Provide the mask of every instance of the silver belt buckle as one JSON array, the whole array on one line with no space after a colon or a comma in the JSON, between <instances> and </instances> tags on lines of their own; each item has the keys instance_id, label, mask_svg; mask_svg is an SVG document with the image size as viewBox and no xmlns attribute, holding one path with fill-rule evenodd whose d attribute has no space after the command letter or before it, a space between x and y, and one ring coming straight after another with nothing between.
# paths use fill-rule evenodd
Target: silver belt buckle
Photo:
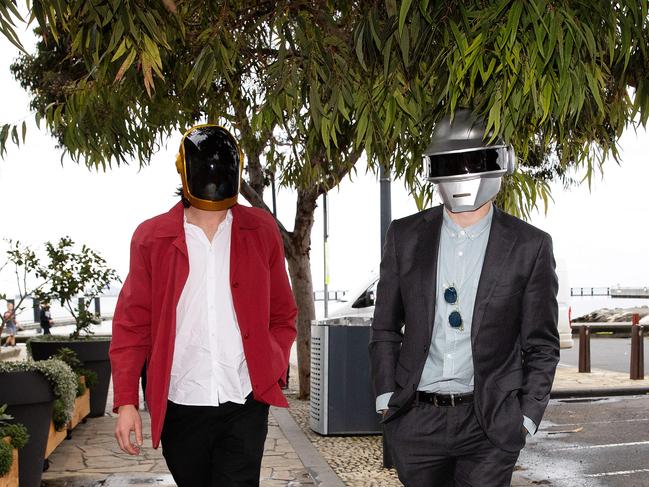
<instances>
[{"instance_id":1,"label":"silver belt buckle","mask_svg":"<svg viewBox=\"0 0 649 487\"><path fill-rule=\"evenodd\" d=\"M455 396L454 394L450 394L451 402L451 406L454 407L455 407Z\"/></svg>"},{"instance_id":2,"label":"silver belt buckle","mask_svg":"<svg viewBox=\"0 0 649 487\"><path fill-rule=\"evenodd\" d=\"M435 407L439 407L437 399L437 394L435 394L437 393L433 394L433 404Z\"/></svg>"}]
</instances>

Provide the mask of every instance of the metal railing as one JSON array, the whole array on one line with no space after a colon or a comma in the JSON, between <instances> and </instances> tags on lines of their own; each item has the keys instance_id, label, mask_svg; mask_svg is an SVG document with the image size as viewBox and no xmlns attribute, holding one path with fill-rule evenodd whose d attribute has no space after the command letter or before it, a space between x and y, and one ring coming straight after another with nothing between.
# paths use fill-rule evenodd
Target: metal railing
<instances>
[{"instance_id":1,"label":"metal railing","mask_svg":"<svg viewBox=\"0 0 649 487\"><path fill-rule=\"evenodd\" d=\"M630 380L644 380L644 332L645 326L640 324L640 318L639 314L634 314L632 322L630 324L631 330ZM573 324L573 328L579 328L579 350L578 371L581 373L591 373L591 354L590 341L592 328L611 328L611 325L618 325L613 327L628 327L630 323L585 323L583 324Z\"/></svg>"}]
</instances>

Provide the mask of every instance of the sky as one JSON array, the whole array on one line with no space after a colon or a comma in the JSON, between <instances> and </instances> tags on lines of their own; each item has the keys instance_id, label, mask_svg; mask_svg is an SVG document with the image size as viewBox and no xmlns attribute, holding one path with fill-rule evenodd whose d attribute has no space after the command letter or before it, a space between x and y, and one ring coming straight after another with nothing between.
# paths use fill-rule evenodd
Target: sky
<instances>
[{"instance_id":1,"label":"sky","mask_svg":"<svg viewBox=\"0 0 649 487\"><path fill-rule=\"evenodd\" d=\"M103 172L91 171L66 159L61 160L61 153L50 136L36 128L29 110L29 97L11 76L9 66L19 53L3 37L0 41L0 91L2 98L1 124L28 121L27 144L18 148L9 144L8 152L0 163L0 237L18 240L41 250L44 242L67 235L99 251L124 279L128 271L128 249L132 232L141 221L168 210L177 200L174 193L180 181L174 165L180 134L172 138L153 158L149 166L140 169L136 163ZM611 161L605 165L603 179L597 176L590 192L586 185L566 191L559 185L553 185L553 200L546 215L538 211L530 221L553 236L555 254L567 267L570 286L649 286L649 138L646 131L629 129L621 140L622 160L620 167ZM376 175L365 173L359 162L358 176L344 181L330 193L328 204L330 228L329 251L330 290L352 290L379 266L380 255L379 204L379 184ZM322 205L316 211L311 254L314 289L323 289ZM399 218L418 211L399 180L392 183L392 217ZM287 228L291 229L295 210L295 193L281 188L278 194L278 216ZM15 291L12 276L5 272L0 278L0 290ZM24 32L23 37L29 44L29 36ZM265 197L270 205L270 190Z\"/></svg>"}]
</instances>

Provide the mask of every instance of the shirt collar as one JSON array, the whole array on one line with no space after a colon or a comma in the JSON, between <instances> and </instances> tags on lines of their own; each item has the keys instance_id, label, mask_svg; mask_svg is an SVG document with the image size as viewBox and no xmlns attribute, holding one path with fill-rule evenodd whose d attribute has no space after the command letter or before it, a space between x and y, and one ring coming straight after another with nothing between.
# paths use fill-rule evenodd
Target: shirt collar
<instances>
[{"instance_id":1,"label":"shirt collar","mask_svg":"<svg viewBox=\"0 0 649 487\"><path fill-rule=\"evenodd\" d=\"M233 220L233 217L231 209L228 209L226 215L225 219L220 224L219 228L224 228L227 226L231 225ZM185 227L189 224L187 220L186 212L184 210L183 213L183 222Z\"/></svg>"},{"instance_id":2,"label":"shirt collar","mask_svg":"<svg viewBox=\"0 0 649 487\"><path fill-rule=\"evenodd\" d=\"M451 238L458 238L465 235L470 239L474 239L481 235L486 229L490 227L494 213L493 204L491 204L489 211L484 217L474 224L464 228L454 222L446 210L443 211L443 226Z\"/></svg>"}]
</instances>

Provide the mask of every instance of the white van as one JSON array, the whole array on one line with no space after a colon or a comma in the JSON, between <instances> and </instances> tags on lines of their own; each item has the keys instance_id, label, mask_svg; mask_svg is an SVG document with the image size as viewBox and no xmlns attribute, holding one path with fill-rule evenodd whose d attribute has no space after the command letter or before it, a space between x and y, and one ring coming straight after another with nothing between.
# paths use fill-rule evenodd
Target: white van
<instances>
[{"instance_id":1,"label":"white van","mask_svg":"<svg viewBox=\"0 0 649 487\"><path fill-rule=\"evenodd\" d=\"M362 285L348 293L341 299L341 304L337 305L329 312L329 318L337 317L350 316L372 317L374 312L374 302L379 275L374 270ZM570 289L567 277L567 272L565 262L561 259L557 259L557 273L559 281L558 302L558 327L560 338L560 344L561 348L573 348L573 343L570 322Z\"/></svg>"}]
</instances>

